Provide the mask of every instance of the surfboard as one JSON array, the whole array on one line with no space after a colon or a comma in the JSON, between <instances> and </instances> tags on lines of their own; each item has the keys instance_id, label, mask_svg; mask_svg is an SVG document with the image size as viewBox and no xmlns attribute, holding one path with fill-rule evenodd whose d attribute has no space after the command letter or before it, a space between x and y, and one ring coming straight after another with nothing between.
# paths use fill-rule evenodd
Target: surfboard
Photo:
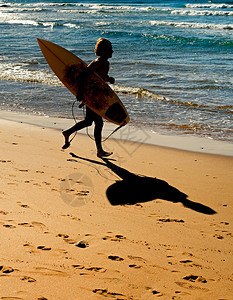
<instances>
[{"instance_id":1,"label":"surfboard","mask_svg":"<svg viewBox=\"0 0 233 300\"><path fill-rule=\"evenodd\" d=\"M109 121L118 125L126 125L129 121L129 116L126 109L121 101L114 91L110 87L99 75L94 72L87 76L86 76L82 93L83 97L83 103L99 115ZM38 38L37 40L42 53L50 67L63 84L77 97L78 91L78 84L79 76L87 66L87 64L74 54L62 47L49 41Z\"/></svg>"}]
</instances>

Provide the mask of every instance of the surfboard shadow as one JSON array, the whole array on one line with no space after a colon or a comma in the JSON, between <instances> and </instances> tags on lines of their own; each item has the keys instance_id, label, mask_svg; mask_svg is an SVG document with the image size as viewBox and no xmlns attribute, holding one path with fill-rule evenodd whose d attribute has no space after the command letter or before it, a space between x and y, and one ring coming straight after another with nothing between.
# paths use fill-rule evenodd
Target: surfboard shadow
<instances>
[{"instance_id":1,"label":"surfboard shadow","mask_svg":"<svg viewBox=\"0 0 233 300\"><path fill-rule=\"evenodd\" d=\"M123 168L118 166L110 161L109 159L103 158L104 163L97 161L84 158L77 156L72 153L70 153L73 157L87 161L93 163L100 165L106 166L123 180L118 180L107 188L106 195L109 201L113 206L118 205L134 205L138 203L143 203L151 201L158 199L169 201L175 203L181 202L184 207L191 209L197 212L209 215L212 215L216 213L213 209L200 203L189 200L187 195L176 188L170 185L166 181L153 177L149 177L135 174Z\"/></svg>"}]
</instances>

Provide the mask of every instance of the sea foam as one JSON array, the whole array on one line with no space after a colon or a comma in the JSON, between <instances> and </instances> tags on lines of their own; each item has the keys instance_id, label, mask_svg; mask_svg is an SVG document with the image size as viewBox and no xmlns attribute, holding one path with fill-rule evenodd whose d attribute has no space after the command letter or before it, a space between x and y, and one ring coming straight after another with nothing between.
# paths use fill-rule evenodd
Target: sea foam
<instances>
[{"instance_id":1,"label":"sea foam","mask_svg":"<svg viewBox=\"0 0 233 300\"><path fill-rule=\"evenodd\" d=\"M183 22L177 22L159 21L150 21L150 24L156 26L168 26L186 28L191 28L202 29L221 30L233 30L233 24L219 24L205 23L201 23Z\"/></svg>"},{"instance_id":2,"label":"sea foam","mask_svg":"<svg viewBox=\"0 0 233 300\"><path fill-rule=\"evenodd\" d=\"M171 12L171 14L178 15L182 15L201 16L233 16L233 11L221 11L203 10L188 10L176 9Z\"/></svg>"}]
</instances>

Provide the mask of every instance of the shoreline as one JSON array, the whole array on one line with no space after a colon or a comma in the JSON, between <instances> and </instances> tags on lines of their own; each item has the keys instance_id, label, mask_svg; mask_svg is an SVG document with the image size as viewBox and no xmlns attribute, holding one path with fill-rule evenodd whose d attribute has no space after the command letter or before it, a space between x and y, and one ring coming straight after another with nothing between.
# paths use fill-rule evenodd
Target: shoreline
<instances>
[{"instance_id":1,"label":"shoreline","mask_svg":"<svg viewBox=\"0 0 233 300\"><path fill-rule=\"evenodd\" d=\"M209 138L195 136L175 135L168 135L157 133L147 129L141 128L128 124L127 126L122 128L111 136L110 139L114 139L142 144L146 144L168 148L181 150L202 153L229 156L233 156L233 143L225 141L214 140ZM0 119L8 120L8 121L24 123L42 127L50 128L58 130L63 130L74 125L74 120L72 119L34 115L2 110L0 113ZM108 122L104 122L103 139L107 137L117 126L117 125ZM85 128L78 133L83 134L87 133ZM88 131L92 136L93 129L89 128Z\"/></svg>"}]
</instances>

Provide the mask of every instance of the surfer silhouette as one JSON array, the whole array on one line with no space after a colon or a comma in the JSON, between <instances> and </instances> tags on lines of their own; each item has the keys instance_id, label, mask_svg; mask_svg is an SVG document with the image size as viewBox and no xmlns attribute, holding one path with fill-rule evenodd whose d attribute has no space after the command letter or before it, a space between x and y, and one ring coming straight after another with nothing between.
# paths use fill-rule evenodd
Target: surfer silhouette
<instances>
[{"instance_id":1,"label":"surfer silhouette","mask_svg":"<svg viewBox=\"0 0 233 300\"><path fill-rule=\"evenodd\" d=\"M116 80L112 77L108 77L109 67L110 65L108 59L112 57L113 51L111 42L108 40L103 38L99 38L95 47L95 53L98 58L91 62L86 68L82 74L79 78L78 89L79 91L77 96L77 100L81 102L83 94L82 92L83 90L83 83L85 76L93 72L95 72L104 80L113 84ZM113 152L107 152L103 150L102 143L102 135L103 121L102 117L97 114L86 106L86 114L85 119L77 123L72 127L67 130L63 131L62 133L65 139L65 143L61 149L67 149L70 145L69 138L71 134L84 128L91 126L94 121L95 124L94 133L94 137L96 145L97 151L97 157L106 157L110 156ZM78 106L81 107L84 105L83 102Z\"/></svg>"}]
</instances>

